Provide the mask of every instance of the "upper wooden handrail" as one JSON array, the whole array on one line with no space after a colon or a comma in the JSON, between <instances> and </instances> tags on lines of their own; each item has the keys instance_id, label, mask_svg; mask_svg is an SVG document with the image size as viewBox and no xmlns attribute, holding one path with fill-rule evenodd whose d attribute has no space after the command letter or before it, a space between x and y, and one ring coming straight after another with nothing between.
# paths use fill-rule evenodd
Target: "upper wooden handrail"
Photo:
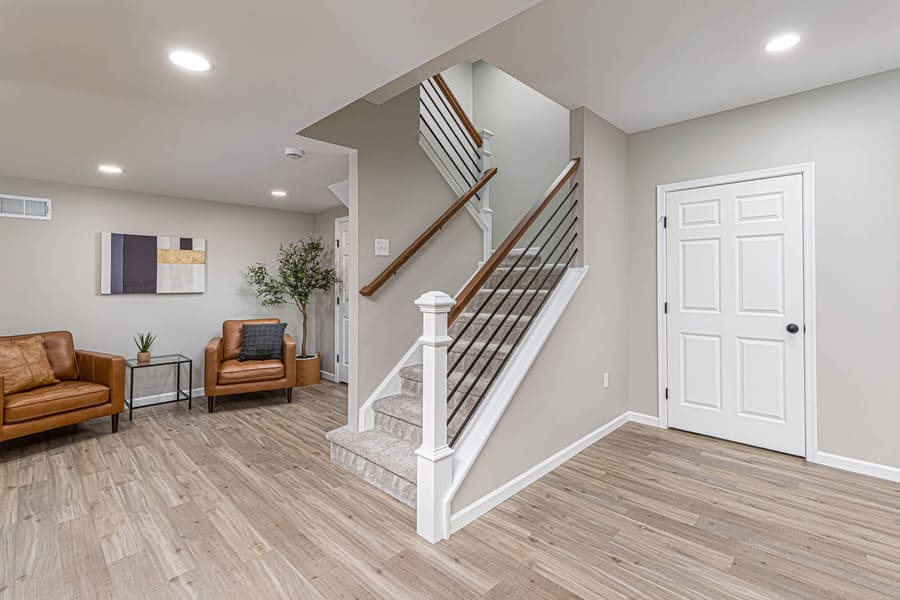
<instances>
[{"instance_id":1,"label":"upper wooden handrail","mask_svg":"<svg viewBox=\"0 0 900 600\"><path fill-rule=\"evenodd\" d=\"M469 117L462 108L455 96L452 92L444 79L440 74L435 74L433 78L438 87L446 98L454 112L460 120L467 132L474 142L477 148L483 147L483 140Z\"/></svg>"},{"instance_id":2,"label":"upper wooden handrail","mask_svg":"<svg viewBox=\"0 0 900 600\"><path fill-rule=\"evenodd\" d=\"M480 191L497 172L497 168L490 168L482 176L470 189L457 199L454 203L392 262L367 285L360 289L359 293L364 296L371 296L411 258L432 237L476 194Z\"/></svg>"},{"instance_id":3,"label":"upper wooden handrail","mask_svg":"<svg viewBox=\"0 0 900 600\"><path fill-rule=\"evenodd\" d=\"M490 257L460 292L455 299L456 303L450 311L448 322L452 324L465 308L523 236L566 183L576 172L580 164L580 158L573 158L548 189L540 200L533 205Z\"/></svg>"}]
</instances>

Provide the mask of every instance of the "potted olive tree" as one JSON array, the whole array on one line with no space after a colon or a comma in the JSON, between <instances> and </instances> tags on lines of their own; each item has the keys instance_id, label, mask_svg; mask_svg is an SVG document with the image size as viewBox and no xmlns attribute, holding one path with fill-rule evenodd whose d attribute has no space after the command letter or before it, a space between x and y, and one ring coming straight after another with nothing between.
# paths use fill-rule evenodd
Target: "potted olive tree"
<instances>
[{"instance_id":1,"label":"potted olive tree","mask_svg":"<svg viewBox=\"0 0 900 600\"><path fill-rule=\"evenodd\" d=\"M318 354L310 355L307 350L309 301L312 294L316 291L328 292L338 280L334 269L325 267L322 261L325 248L321 238L311 236L304 240L280 246L276 258L276 272L271 274L264 264L258 263L248 269L247 280L254 288L263 306L276 306L293 302L301 314L302 334L300 342L300 353L297 357L297 385L311 385L319 382L320 370L320 358Z\"/></svg>"}]
</instances>

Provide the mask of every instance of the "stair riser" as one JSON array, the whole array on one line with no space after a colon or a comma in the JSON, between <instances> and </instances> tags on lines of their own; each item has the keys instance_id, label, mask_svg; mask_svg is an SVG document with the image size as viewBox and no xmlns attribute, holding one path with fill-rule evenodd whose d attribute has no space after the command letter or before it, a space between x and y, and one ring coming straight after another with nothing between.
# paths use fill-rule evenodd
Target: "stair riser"
<instances>
[{"instance_id":1,"label":"stair riser","mask_svg":"<svg viewBox=\"0 0 900 600\"><path fill-rule=\"evenodd\" d=\"M548 267L541 269L535 266L525 269L530 259L526 259L507 276L510 268L499 268L491 275L485 287L492 288L498 287L522 289L531 288L549 289L562 272L561 267ZM549 274L552 269L553 273Z\"/></svg>"},{"instance_id":2,"label":"stair riser","mask_svg":"<svg viewBox=\"0 0 900 600\"><path fill-rule=\"evenodd\" d=\"M500 267L511 267L518 259L521 253L520 249L514 249L502 260ZM531 260L535 253L535 249L527 250L527 256L523 258L521 263L528 264ZM543 263L543 257L539 255L535 260L535 264L539 264Z\"/></svg>"},{"instance_id":3,"label":"stair riser","mask_svg":"<svg viewBox=\"0 0 900 600\"><path fill-rule=\"evenodd\" d=\"M375 429L392 435L401 439L419 444L422 442L422 427L415 425L389 415L375 411L374 420Z\"/></svg>"},{"instance_id":4,"label":"stair riser","mask_svg":"<svg viewBox=\"0 0 900 600\"><path fill-rule=\"evenodd\" d=\"M331 443L331 457L332 463L352 473L363 480L409 506L416 507L416 484L399 476L337 444Z\"/></svg>"},{"instance_id":5,"label":"stair riser","mask_svg":"<svg viewBox=\"0 0 900 600\"><path fill-rule=\"evenodd\" d=\"M403 379L401 385L402 389L402 393L411 396L421 398L423 394L423 385L421 381L410 379ZM481 380L472 390L471 396L480 396L485 390L490 378L496 370L493 366L486 371ZM471 382L477 372L473 369L474 372L467 378L467 382L460 386L457 392L456 397L468 391ZM459 381L459 375L451 377L448 381L448 394L455 386L457 381ZM376 411L376 419L378 414Z\"/></svg>"}]
</instances>

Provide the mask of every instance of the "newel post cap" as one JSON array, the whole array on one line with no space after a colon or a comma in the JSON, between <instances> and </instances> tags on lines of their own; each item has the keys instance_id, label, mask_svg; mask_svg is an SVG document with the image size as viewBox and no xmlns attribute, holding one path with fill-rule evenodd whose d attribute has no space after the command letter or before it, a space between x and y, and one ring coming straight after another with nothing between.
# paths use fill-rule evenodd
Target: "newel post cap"
<instances>
[{"instance_id":1,"label":"newel post cap","mask_svg":"<svg viewBox=\"0 0 900 600\"><path fill-rule=\"evenodd\" d=\"M452 306L456 303L454 299L445 293L440 291L429 291L420 296L415 302L422 312L449 312Z\"/></svg>"}]
</instances>

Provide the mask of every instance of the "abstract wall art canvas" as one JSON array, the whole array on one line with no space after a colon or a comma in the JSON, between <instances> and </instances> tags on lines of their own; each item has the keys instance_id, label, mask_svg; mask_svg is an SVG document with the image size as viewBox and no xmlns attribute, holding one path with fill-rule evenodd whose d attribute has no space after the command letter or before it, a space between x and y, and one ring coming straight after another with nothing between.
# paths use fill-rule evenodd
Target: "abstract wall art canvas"
<instances>
[{"instance_id":1,"label":"abstract wall art canvas","mask_svg":"<svg viewBox=\"0 0 900 600\"><path fill-rule=\"evenodd\" d=\"M116 233L101 233L101 294L147 294L202 293L206 292L206 239L168 236L154 236Z\"/></svg>"}]
</instances>

